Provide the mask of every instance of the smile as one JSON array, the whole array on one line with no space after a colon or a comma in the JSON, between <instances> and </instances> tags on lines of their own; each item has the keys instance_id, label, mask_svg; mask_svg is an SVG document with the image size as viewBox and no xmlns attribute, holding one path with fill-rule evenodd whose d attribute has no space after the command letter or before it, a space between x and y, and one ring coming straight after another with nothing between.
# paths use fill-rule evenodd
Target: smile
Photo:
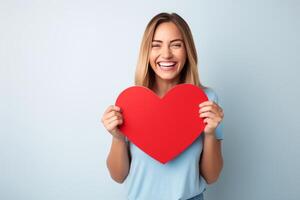
<instances>
[{"instance_id":1,"label":"smile","mask_svg":"<svg viewBox=\"0 0 300 200\"><path fill-rule=\"evenodd\" d=\"M158 62L158 64L159 68L163 71L171 71L176 69L176 64L178 63L174 62Z\"/></svg>"}]
</instances>

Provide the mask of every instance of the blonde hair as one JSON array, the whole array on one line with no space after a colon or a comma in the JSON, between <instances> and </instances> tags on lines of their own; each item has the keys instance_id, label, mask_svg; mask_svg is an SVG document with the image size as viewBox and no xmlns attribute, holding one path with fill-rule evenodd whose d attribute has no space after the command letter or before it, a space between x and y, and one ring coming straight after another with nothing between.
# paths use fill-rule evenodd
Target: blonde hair
<instances>
[{"instance_id":1,"label":"blonde hair","mask_svg":"<svg viewBox=\"0 0 300 200\"><path fill-rule=\"evenodd\" d=\"M151 46L155 31L158 25L165 22L173 22L178 28L182 35L184 44L186 48L187 58L185 65L182 70L180 74L180 83L189 83L200 87L205 88L200 82L199 77L197 63L198 65L197 53L193 39L191 31L188 25L185 20L175 13L159 13L151 19L146 28L142 39L135 75L135 85L140 86L144 86L151 89L155 80L155 73L152 69L149 62L149 55L151 48Z\"/></svg>"}]
</instances>

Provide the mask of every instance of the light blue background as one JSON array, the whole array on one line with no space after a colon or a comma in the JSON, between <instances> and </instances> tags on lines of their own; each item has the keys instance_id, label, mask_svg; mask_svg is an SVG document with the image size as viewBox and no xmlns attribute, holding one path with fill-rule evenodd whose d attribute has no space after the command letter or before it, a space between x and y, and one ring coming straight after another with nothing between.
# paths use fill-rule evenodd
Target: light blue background
<instances>
[{"instance_id":1,"label":"light blue background","mask_svg":"<svg viewBox=\"0 0 300 200\"><path fill-rule=\"evenodd\" d=\"M0 117L1 121L0 152L0 200L34 200L125 199L123 186L113 182L108 173L105 162L110 147L111 137L105 130L100 121L103 112L108 105L113 104L119 92L133 84L135 67L143 31L149 20L160 11L177 12L190 24L198 50L200 77L203 83L215 89L225 112L224 127L225 139L223 145L225 165L219 181L209 187L205 195L207 200L279 200L283 199L296 200L300 199L300 172L299 150L300 138L299 101L300 27L300 2L291 0L205 1L99 1L95 0L75 1L24 1L0 0L0 86L1 92Z\"/></svg>"}]
</instances>

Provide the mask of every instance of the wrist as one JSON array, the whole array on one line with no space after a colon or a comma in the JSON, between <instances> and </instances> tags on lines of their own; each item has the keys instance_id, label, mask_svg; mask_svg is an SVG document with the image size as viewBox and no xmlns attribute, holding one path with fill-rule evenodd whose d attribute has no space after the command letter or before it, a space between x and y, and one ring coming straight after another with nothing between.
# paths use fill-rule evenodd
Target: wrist
<instances>
[{"instance_id":1,"label":"wrist","mask_svg":"<svg viewBox=\"0 0 300 200\"><path fill-rule=\"evenodd\" d=\"M126 140L121 138L113 137L113 142L120 144L123 143L121 144L126 144Z\"/></svg>"},{"instance_id":2,"label":"wrist","mask_svg":"<svg viewBox=\"0 0 300 200\"><path fill-rule=\"evenodd\" d=\"M125 142L126 140L125 136L121 133L116 133L112 134L114 140L121 141Z\"/></svg>"},{"instance_id":3,"label":"wrist","mask_svg":"<svg viewBox=\"0 0 300 200\"><path fill-rule=\"evenodd\" d=\"M205 138L216 139L216 137L215 132L205 133L204 131Z\"/></svg>"}]
</instances>

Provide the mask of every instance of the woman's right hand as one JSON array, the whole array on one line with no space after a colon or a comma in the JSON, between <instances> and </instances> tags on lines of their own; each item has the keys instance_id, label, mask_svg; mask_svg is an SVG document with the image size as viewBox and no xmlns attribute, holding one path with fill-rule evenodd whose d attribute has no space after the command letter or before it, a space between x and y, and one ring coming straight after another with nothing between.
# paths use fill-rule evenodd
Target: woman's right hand
<instances>
[{"instance_id":1,"label":"woman's right hand","mask_svg":"<svg viewBox=\"0 0 300 200\"><path fill-rule=\"evenodd\" d=\"M118 125L121 125L123 122L123 118L122 116L120 107L113 105L112 105L107 108L102 117L101 121L106 129L114 138L124 140L125 142L125 137L120 130L119 131Z\"/></svg>"}]
</instances>

